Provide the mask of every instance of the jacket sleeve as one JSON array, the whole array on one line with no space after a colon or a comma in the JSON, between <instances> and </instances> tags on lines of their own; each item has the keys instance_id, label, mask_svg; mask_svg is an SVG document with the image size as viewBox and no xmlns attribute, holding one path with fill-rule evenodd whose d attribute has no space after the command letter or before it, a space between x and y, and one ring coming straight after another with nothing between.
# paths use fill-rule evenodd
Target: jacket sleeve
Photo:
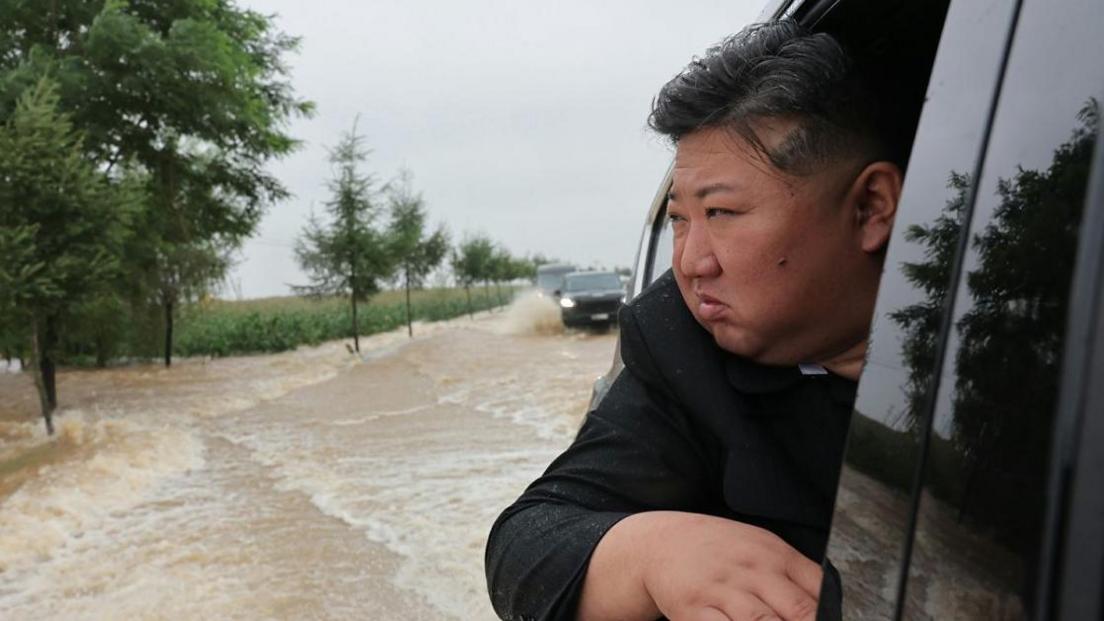
<instances>
[{"instance_id":1,"label":"jacket sleeve","mask_svg":"<svg viewBox=\"0 0 1104 621\"><path fill-rule=\"evenodd\" d=\"M589 412L574 442L496 521L490 533L485 560L490 595L497 614L504 620L573 621L591 553L601 538L619 520L631 514L651 510L700 510L708 503L712 489L705 460L709 450L701 434L666 395L630 314L622 311L622 351L627 365L596 409Z\"/></svg>"}]
</instances>

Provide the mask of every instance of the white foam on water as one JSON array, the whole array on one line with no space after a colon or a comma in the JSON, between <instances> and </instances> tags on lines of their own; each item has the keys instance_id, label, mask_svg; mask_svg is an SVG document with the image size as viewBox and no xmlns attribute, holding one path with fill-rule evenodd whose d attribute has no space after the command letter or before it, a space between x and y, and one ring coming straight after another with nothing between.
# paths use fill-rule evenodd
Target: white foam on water
<instances>
[{"instance_id":1,"label":"white foam on water","mask_svg":"<svg viewBox=\"0 0 1104 621\"><path fill-rule=\"evenodd\" d=\"M452 391L438 398L438 403L467 407L535 430L539 438L557 443L572 438L577 430L589 398L589 393L579 391L579 371L573 358L566 357L548 360L541 365L539 382L532 382L532 369L522 369L487 380L470 381L463 388Z\"/></svg>"},{"instance_id":2,"label":"white foam on water","mask_svg":"<svg viewBox=\"0 0 1104 621\"><path fill-rule=\"evenodd\" d=\"M393 581L398 587L416 593L441 612L443 619L493 619L483 572L483 553L490 526L496 518L573 438L587 395L579 394L581 360L575 355L554 349L549 358L476 370L447 366L448 374L437 373L440 394L424 396L430 401L403 409L379 410L367 405L363 415L291 417L228 426L219 435L244 448L276 478L278 490L302 492L320 512L350 525L404 558ZM373 423L392 425L404 418L401 428L411 433L381 432ZM431 369L419 368L417 352L402 359L432 377ZM539 367L541 382L530 382L535 367ZM445 421L461 419L467 427Z\"/></svg>"},{"instance_id":3,"label":"white foam on water","mask_svg":"<svg viewBox=\"0 0 1104 621\"><path fill-rule=\"evenodd\" d=\"M31 421L0 421L0 462L7 461L28 450L47 441L47 437L43 422L38 419Z\"/></svg>"},{"instance_id":4,"label":"white foam on water","mask_svg":"<svg viewBox=\"0 0 1104 621\"><path fill-rule=\"evenodd\" d=\"M42 466L33 478L26 481L0 504L0 575L50 557L101 526L112 514L124 512L141 504L158 486L204 465L202 441L192 432L165 427L153 428L128 421L99 418L78 411L59 416L57 437L46 441L57 444L56 450L70 452L58 461Z\"/></svg>"},{"instance_id":5,"label":"white foam on water","mask_svg":"<svg viewBox=\"0 0 1104 621\"><path fill-rule=\"evenodd\" d=\"M398 416L410 415L427 410L431 406L427 405L419 405L413 407L395 410L376 411L353 418L347 418L325 421L324 424L339 427L346 427L366 424L384 418Z\"/></svg>"},{"instance_id":6,"label":"white foam on water","mask_svg":"<svg viewBox=\"0 0 1104 621\"><path fill-rule=\"evenodd\" d=\"M308 448L296 446L289 432L281 442L266 433L238 439L255 449L255 458L278 477L278 489L303 493L318 510L363 532L365 536L404 558L393 580L398 587L416 593L442 613L442 618L467 619L491 619L495 617L487 598L482 559L488 530L496 515L545 467L559 449L542 442L512 443L490 451L477 451L460 443L449 446L427 441L419 448L414 441L408 450L373 454L369 445L362 454L349 450L343 458L321 459Z\"/></svg>"},{"instance_id":7,"label":"white foam on water","mask_svg":"<svg viewBox=\"0 0 1104 621\"><path fill-rule=\"evenodd\" d=\"M284 426L234 430L232 435L277 477L279 489L301 492L323 513L352 526L404 558L393 583L419 595L451 619L493 619L483 572L483 552L491 523L575 436L589 396L593 370L607 365L606 349L589 347L592 337L571 334L550 339L530 330L518 330L507 313L470 322L465 318L454 323L465 332L454 332L432 347L394 351L403 363L434 382L436 390L423 396L429 402L402 409L382 410L365 403L365 414L337 416L327 421L335 435L319 436L288 422ZM392 425L406 417L410 419L399 428L409 430L410 436L381 435L373 423ZM438 421L454 418L465 421L450 429ZM560 326L558 313L553 306L555 325Z\"/></svg>"}]
</instances>

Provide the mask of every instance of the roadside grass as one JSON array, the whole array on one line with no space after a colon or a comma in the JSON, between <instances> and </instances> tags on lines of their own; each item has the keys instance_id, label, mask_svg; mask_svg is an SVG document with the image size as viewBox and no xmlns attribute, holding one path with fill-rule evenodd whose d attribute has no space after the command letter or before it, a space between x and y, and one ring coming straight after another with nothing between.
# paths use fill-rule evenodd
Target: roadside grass
<instances>
[{"instance_id":1,"label":"roadside grass","mask_svg":"<svg viewBox=\"0 0 1104 621\"><path fill-rule=\"evenodd\" d=\"M177 355L186 356L208 355L215 356L287 351L301 345L311 345L330 340L352 337L351 308L347 298L315 298L291 296L239 301L213 300L193 304L183 308L178 321L174 349ZM406 323L405 294L402 290L380 292L366 304L358 304L358 323L361 336L398 329ZM411 313L414 321L438 321L466 314L469 310L465 291L461 288L439 288L411 291ZM474 287L471 291L471 311L477 312L508 304L519 287L502 287L501 295L493 288Z\"/></svg>"}]
</instances>

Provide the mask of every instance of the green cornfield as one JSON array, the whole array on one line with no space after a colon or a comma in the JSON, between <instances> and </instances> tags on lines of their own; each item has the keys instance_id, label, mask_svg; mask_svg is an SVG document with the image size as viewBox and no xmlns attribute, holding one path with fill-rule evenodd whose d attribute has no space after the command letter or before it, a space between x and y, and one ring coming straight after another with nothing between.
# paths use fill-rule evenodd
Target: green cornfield
<instances>
[{"instance_id":1,"label":"green cornfield","mask_svg":"<svg viewBox=\"0 0 1104 621\"><path fill-rule=\"evenodd\" d=\"M240 301L210 300L189 305L182 309L178 322L174 348L177 355L186 356L208 355L215 356L286 351L301 345L315 344L329 340L352 337L351 308L347 298L278 297ZM403 291L387 291L374 296L369 302L358 304L359 333L363 336L396 329L406 324L405 295ZM453 318L468 313L466 292L460 288L416 290L411 292L412 317L416 321L435 321ZM500 291L478 287L471 290L471 309L477 312L506 304L511 300L516 289L504 286Z\"/></svg>"}]
</instances>

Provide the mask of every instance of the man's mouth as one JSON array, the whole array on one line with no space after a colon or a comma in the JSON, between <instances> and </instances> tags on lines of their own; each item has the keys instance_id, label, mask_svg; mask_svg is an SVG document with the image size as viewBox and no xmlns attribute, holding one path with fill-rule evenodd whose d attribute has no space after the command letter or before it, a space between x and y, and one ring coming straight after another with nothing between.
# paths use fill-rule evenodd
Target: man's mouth
<instances>
[{"instance_id":1,"label":"man's mouth","mask_svg":"<svg viewBox=\"0 0 1104 621\"><path fill-rule=\"evenodd\" d=\"M699 303L698 306L698 314L701 319L707 321L713 321L719 318L723 314L727 307L725 304L718 299L706 294L698 292L697 295Z\"/></svg>"}]
</instances>

